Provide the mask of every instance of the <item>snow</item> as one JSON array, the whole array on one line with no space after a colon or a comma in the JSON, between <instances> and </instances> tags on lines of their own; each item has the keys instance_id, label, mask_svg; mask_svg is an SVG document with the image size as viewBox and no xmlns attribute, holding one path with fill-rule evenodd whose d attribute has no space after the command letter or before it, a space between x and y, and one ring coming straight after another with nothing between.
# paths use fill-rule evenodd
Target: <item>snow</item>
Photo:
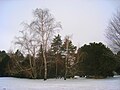
<instances>
[{"instance_id":1,"label":"snow","mask_svg":"<svg viewBox=\"0 0 120 90\"><path fill-rule=\"evenodd\" d=\"M8 77L1 77L0 80L0 90L120 90L120 76L116 76L112 78L100 79L87 79L83 78L73 79L69 79L65 80L61 79L48 79L47 81L43 81L42 79L37 80L39 79L34 80L32 79L23 79Z\"/></svg>"}]
</instances>

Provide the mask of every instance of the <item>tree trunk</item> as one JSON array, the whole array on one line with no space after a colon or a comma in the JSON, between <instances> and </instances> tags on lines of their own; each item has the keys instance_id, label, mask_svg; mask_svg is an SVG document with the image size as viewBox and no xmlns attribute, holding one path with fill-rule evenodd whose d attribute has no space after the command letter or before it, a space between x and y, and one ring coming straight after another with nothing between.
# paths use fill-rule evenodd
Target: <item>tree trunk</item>
<instances>
[{"instance_id":1,"label":"tree trunk","mask_svg":"<svg viewBox=\"0 0 120 90\"><path fill-rule=\"evenodd\" d=\"M66 52L65 65L65 71L64 80L66 80L68 69L68 48L69 42L69 38L68 38L66 46Z\"/></svg>"},{"instance_id":2,"label":"tree trunk","mask_svg":"<svg viewBox=\"0 0 120 90\"><path fill-rule=\"evenodd\" d=\"M36 62L35 59L33 59L33 74L34 74L34 79L36 79L37 78L37 72L36 72ZM34 58L34 57L33 57Z\"/></svg>"},{"instance_id":3,"label":"tree trunk","mask_svg":"<svg viewBox=\"0 0 120 90\"><path fill-rule=\"evenodd\" d=\"M56 59L56 80L57 78L57 74L58 70L57 69L58 69L57 62L57 57Z\"/></svg>"},{"instance_id":4,"label":"tree trunk","mask_svg":"<svg viewBox=\"0 0 120 90\"><path fill-rule=\"evenodd\" d=\"M68 59L66 55L65 62L65 69L64 80L66 80L67 74L67 59Z\"/></svg>"},{"instance_id":5,"label":"tree trunk","mask_svg":"<svg viewBox=\"0 0 120 90\"><path fill-rule=\"evenodd\" d=\"M47 63L45 53L44 49L43 51L43 55L44 63L44 80L47 80Z\"/></svg>"},{"instance_id":6,"label":"tree trunk","mask_svg":"<svg viewBox=\"0 0 120 90\"><path fill-rule=\"evenodd\" d=\"M31 56L29 54L29 58L30 66L32 72L31 73L32 77L30 78L34 78L34 71L32 63Z\"/></svg>"}]
</instances>

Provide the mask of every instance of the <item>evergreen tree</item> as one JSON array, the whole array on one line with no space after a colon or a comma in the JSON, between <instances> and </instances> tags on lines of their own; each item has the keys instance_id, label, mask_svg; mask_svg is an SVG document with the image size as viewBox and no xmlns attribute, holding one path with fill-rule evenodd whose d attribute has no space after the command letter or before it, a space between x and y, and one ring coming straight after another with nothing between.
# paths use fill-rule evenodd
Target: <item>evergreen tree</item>
<instances>
[{"instance_id":1,"label":"evergreen tree","mask_svg":"<svg viewBox=\"0 0 120 90\"><path fill-rule=\"evenodd\" d=\"M7 71L8 67L7 67L10 60L10 58L5 51L0 51L0 76L8 76L8 72L10 71Z\"/></svg>"},{"instance_id":2,"label":"evergreen tree","mask_svg":"<svg viewBox=\"0 0 120 90\"><path fill-rule=\"evenodd\" d=\"M89 45L85 45L82 47L81 47L80 51L81 49L81 54L84 54L80 56L82 57L80 58L79 59L79 63L81 72L82 71L84 71L85 75L90 76L94 76L95 78L99 77L98 78L101 76L104 77L111 76L114 74L112 73L115 69L116 65L116 63L114 55L111 50L101 43L90 43Z\"/></svg>"},{"instance_id":3,"label":"evergreen tree","mask_svg":"<svg viewBox=\"0 0 120 90\"><path fill-rule=\"evenodd\" d=\"M51 53L53 57L52 58L52 59L55 63L55 68L54 66L55 70L54 68L55 72L55 76L57 79L60 75L61 77L62 69L59 68L59 65L63 63L61 57L62 49L61 51L62 43L61 37L58 33L58 35L54 37L52 42L51 45Z\"/></svg>"},{"instance_id":4,"label":"evergreen tree","mask_svg":"<svg viewBox=\"0 0 120 90\"><path fill-rule=\"evenodd\" d=\"M61 37L59 34L58 35L54 37L52 43L51 44L51 48L53 52L55 55L61 53L62 42Z\"/></svg>"}]
</instances>

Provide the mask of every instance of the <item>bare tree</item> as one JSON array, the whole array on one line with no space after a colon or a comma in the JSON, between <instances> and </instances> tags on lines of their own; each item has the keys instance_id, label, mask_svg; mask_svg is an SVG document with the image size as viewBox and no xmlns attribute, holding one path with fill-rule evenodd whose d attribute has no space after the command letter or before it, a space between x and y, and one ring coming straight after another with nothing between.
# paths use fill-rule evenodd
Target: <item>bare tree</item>
<instances>
[{"instance_id":1,"label":"bare tree","mask_svg":"<svg viewBox=\"0 0 120 90\"><path fill-rule=\"evenodd\" d=\"M51 39L54 33L60 29L61 27L60 23L56 22L53 16L50 14L48 9L39 9L37 8L33 13L35 18L34 19L30 24L25 24L25 30L22 30L21 32L22 36L21 37L17 37L16 39L16 41L17 39L16 44L20 45L20 46L24 52L29 54L32 55L33 59L32 57L33 60L32 61L30 57L30 65L32 69L35 79L36 77L36 67L35 58L36 54L38 54L41 47L42 47L43 56L44 66L44 80L48 79L47 78L47 65L46 54L45 54L48 49Z\"/></svg>"},{"instance_id":2,"label":"bare tree","mask_svg":"<svg viewBox=\"0 0 120 90\"><path fill-rule=\"evenodd\" d=\"M111 19L107 28L106 32L106 36L108 40L108 43L111 48L111 50L112 48L114 52L116 52L120 51L120 10L118 10L116 14L115 13L112 19Z\"/></svg>"}]
</instances>

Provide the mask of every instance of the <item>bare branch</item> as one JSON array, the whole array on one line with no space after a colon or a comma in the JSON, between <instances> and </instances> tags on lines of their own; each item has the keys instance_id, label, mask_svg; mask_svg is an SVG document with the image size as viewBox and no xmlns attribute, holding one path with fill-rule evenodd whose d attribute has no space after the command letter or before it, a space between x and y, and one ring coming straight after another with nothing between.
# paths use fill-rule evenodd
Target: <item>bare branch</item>
<instances>
[{"instance_id":1,"label":"bare branch","mask_svg":"<svg viewBox=\"0 0 120 90\"><path fill-rule=\"evenodd\" d=\"M111 48L114 52L116 52L120 51L120 10L117 11L117 12L112 19L111 19L109 24L107 28L106 36L108 40L108 43Z\"/></svg>"}]
</instances>

